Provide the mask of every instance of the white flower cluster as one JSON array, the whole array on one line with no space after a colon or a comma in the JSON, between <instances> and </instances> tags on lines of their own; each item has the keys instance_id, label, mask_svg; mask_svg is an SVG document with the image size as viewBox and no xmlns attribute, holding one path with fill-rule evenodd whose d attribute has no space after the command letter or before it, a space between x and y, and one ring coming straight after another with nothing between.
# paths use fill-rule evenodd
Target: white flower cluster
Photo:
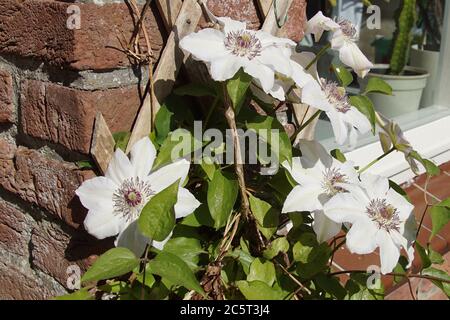
<instances>
[{"instance_id":1,"label":"white flower cluster","mask_svg":"<svg viewBox=\"0 0 450 320\"><path fill-rule=\"evenodd\" d=\"M406 199L391 188L388 179L363 173L359 178L352 162L341 163L330 156L319 143L312 141L301 141L300 146L302 157L293 159L290 166L286 161L283 165L298 184L288 196L284 204L283 213L298 212L311 212L314 219L312 226L320 242L327 241L340 233L343 224L350 228L346 236L346 244L351 253L368 254L379 248L381 261L381 272L385 274L391 272L397 264L402 247L407 253L410 264L414 258L414 252L413 243L415 235L415 224L410 221L414 207Z\"/></svg>"},{"instance_id":2,"label":"white flower cluster","mask_svg":"<svg viewBox=\"0 0 450 320\"><path fill-rule=\"evenodd\" d=\"M314 219L312 226L321 242L326 241L340 233L343 225L349 230L346 236L349 251L359 254L368 254L379 248L382 273L390 273L397 264L402 248L406 251L411 262L414 252L413 247L414 229L409 227L409 220L412 215L413 206L390 187L387 179L366 174L360 176L351 162L342 163L332 158L319 143L308 141L299 141L302 157L293 159L291 164L284 162L284 166L298 184L286 198L282 213L310 212ZM196 59L206 62L213 80L224 81L232 79L241 68L254 79L254 84L266 93L279 100L284 100L294 84L300 89L302 102L325 112L330 119L337 142L355 144L358 134L370 131L371 125L367 118L350 104L344 88L320 78L317 73L314 56L295 52L295 42L288 39L278 38L262 31L247 30L245 23L226 18L216 18L222 29L205 29L181 39L180 46ZM84 206L89 209L84 225L87 231L99 239L117 235L116 245L130 248L140 257L148 244L161 249L167 240L160 242L152 241L141 234L137 225L137 220L149 199L180 179L178 200L175 206L176 218L184 217L192 213L200 204L190 192L182 186L188 174L190 163L185 160L179 160L152 173L153 163L156 157L156 150L150 139L145 138L134 145L129 159L121 150L117 150L104 177L98 177L85 182L76 192ZM314 34L317 41L325 30L333 32L331 48L339 50L340 59L363 78L372 66L357 46L355 28L346 21L337 22L325 17L320 12L308 22L307 32Z\"/></svg>"},{"instance_id":3,"label":"white flower cluster","mask_svg":"<svg viewBox=\"0 0 450 320\"><path fill-rule=\"evenodd\" d=\"M221 30L210 28L186 36L180 42L180 47L198 60L205 62L209 69L212 78L217 81L225 81L233 78L241 68L254 78L255 85L266 93L283 102L293 85L302 90L301 97L302 102L314 108L324 111L330 119L337 143L341 145L348 141L351 147L355 145L358 134L363 134L371 130L371 124L365 116L350 104L344 88L340 87L335 83L319 78L315 64L308 65L315 58L307 53L299 53L295 51L296 43L288 39L275 37L263 31L246 30L246 23L235 21L229 18L214 18L221 26ZM361 77L365 76L373 65L366 58L355 43L354 27L347 21L335 22L319 13L308 22L307 31L315 35L317 41L325 29L334 32L331 44L333 49L339 50L342 62L355 70Z\"/></svg>"}]
</instances>

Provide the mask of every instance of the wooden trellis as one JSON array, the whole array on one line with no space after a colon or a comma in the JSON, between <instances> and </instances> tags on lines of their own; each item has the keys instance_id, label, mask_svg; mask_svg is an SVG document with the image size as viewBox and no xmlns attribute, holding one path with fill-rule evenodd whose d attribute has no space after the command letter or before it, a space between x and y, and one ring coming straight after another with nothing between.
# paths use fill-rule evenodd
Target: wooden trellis
<instances>
[{"instance_id":1,"label":"wooden trellis","mask_svg":"<svg viewBox=\"0 0 450 320\"><path fill-rule=\"evenodd\" d=\"M185 36L196 30L202 16L205 12L202 8L205 0L156 0L158 9L165 25L170 34L166 44L161 54L159 62L152 76L149 77L150 83L134 125L128 145L127 153L133 144L142 138L149 135L152 130L152 124L161 104L172 91L182 65L186 64L187 70L196 73L201 72L196 64L187 63L189 56L179 48L179 41ZM91 148L91 155L102 173L105 172L114 152L114 139L101 113L98 113L96 119ZM258 6L262 15L266 17L261 29L274 35L280 34L280 21L286 18L293 0L257 0ZM294 106L294 110L298 119L303 119L316 111L299 104ZM157 82L162 83L153 89L152 84Z\"/></svg>"}]
</instances>

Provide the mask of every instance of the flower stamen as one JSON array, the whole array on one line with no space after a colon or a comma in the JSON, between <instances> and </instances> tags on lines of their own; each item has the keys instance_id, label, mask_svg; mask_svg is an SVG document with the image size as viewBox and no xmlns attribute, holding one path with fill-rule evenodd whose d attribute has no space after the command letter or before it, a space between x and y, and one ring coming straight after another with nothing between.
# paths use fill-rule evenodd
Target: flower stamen
<instances>
[{"instance_id":1,"label":"flower stamen","mask_svg":"<svg viewBox=\"0 0 450 320\"><path fill-rule=\"evenodd\" d=\"M321 81L323 89L330 104L339 112L344 114L348 112L352 107L347 96L344 88L338 86L337 82L328 81L322 78Z\"/></svg>"},{"instance_id":2,"label":"flower stamen","mask_svg":"<svg viewBox=\"0 0 450 320\"><path fill-rule=\"evenodd\" d=\"M151 189L149 184L137 178L130 178L124 181L120 187L116 191L113 195L114 213L115 215L119 215L125 218L128 222L133 221L138 218L140 213L142 209L145 205L148 200L154 193Z\"/></svg>"},{"instance_id":3,"label":"flower stamen","mask_svg":"<svg viewBox=\"0 0 450 320\"><path fill-rule=\"evenodd\" d=\"M337 186L336 185L336 184L341 183L347 183L348 179L346 175L340 172L340 170L336 168L328 168L323 172L323 176L322 187L327 195L332 196L337 195L335 194L346 192L346 190L341 187Z\"/></svg>"},{"instance_id":4,"label":"flower stamen","mask_svg":"<svg viewBox=\"0 0 450 320\"><path fill-rule=\"evenodd\" d=\"M342 33L348 38L351 40L357 40L357 30L355 26L350 21L346 19L343 19L338 22L339 26L340 25Z\"/></svg>"},{"instance_id":5,"label":"flower stamen","mask_svg":"<svg viewBox=\"0 0 450 320\"><path fill-rule=\"evenodd\" d=\"M386 199L373 199L369 204L366 209L366 211L370 218L377 224L379 229L384 229L388 232L392 230L399 231L400 224L400 220L397 209L393 206L387 203Z\"/></svg>"},{"instance_id":6,"label":"flower stamen","mask_svg":"<svg viewBox=\"0 0 450 320\"><path fill-rule=\"evenodd\" d=\"M243 29L238 31L232 31L228 33L225 39L225 47L233 54L240 57L246 57L251 60L260 55L262 50L262 45L259 39L252 33Z\"/></svg>"}]
</instances>

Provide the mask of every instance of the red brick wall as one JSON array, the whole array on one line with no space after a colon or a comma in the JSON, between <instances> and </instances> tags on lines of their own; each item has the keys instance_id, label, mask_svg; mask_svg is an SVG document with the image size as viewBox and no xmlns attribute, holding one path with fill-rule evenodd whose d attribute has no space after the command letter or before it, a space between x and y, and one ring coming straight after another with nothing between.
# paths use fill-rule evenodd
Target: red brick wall
<instances>
[{"instance_id":1,"label":"red brick wall","mask_svg":"<svg viewBox=\"0 0 450 320\"><path fill-rule=\"evenodd\" d=\"M125 1L105 1L105 5L96 5L94 1L20 0L0 0L0 299L38 299L49 298L66 292L67 267L75 264L84 269L100 254L113 244L111 240L98 241L85 233L82 224L86 213L74 195L74 191L82 181L95 173L78 169L72 162L88 158L94 119L97 111L101 111L113 132L130 130L139 107L141 91L138 84L147 82L145 73L132 67L126 56L116 48L120 47L119 38L129 39L133 29L133 21ZM245 20L256 29L262 24L253 0L218 1L210 0L209 5L217 15L229 15L240 20ZM153 5L144 23L151 37L151 46L157 63L167 35L156 9ZM295 0L287 30L292 38L301 39L305 10L305 0ZM68 8L74 1L80 10L80 29L67 28Z\"/></svg>"}]
</instances>

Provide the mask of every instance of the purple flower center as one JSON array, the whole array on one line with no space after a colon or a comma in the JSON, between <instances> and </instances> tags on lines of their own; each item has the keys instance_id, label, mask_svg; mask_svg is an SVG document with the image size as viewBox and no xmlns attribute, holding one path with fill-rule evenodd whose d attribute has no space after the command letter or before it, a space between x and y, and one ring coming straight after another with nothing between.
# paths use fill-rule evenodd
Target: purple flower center
<instances>
[{"instance_id":1,"label":"purple flower center","mask_svg":"<svg viewBox=\"0 0 450 320\"><path fill-rule=\"evenodd\" d=\"M151 189L149 184L141 180L137 177L138 178L130 178L124 181L120 187L116 191L113 195L114 213L121 216L125 217L127 221L131 221L137 219L142 209L145 205L148 200L154 193Z\"/></svg>"},{"instance_id":2,"label":"purple flower center","mask_svg":"<svg viewBox=\"0 0 450 320\"><path fill-rule=\"evenodd\" d=\"M228 33L225 39L225 47L233 54L240 57L247 57L250 61L261 54L262 46L260 40L252 33L243 29L238 31L232 31Z\"/></svg>"},{"instance_id":3,"label":"purple flower center","mask_svg":"<svg viewBox=\"0 0 450 320\"><path fill-rule=\"evenodd\" d=\"M340 25L342 33L347 37L352 40L355 40L357 35L357 30L355 26L348 20L347 19L343 19L338 22L339 26Z\"/></svg>"},{"instance_id":4,"label":"purple flower center","mask_svg":"<svg viewBox=\"0 0 450 320\"><path fill-rule=\"evenodd\" d=\"M400 218L399 218L397 209L393 206L387 203L386 199L373 199L369 204L366 209L366 211L369 216L377 225L379 229L384 229L389 232L389 231L394 230L399 231L400 222Z\"/></svg>"},{"instance_id":5,"label":"purple flower center","mask_svg":"<svg viewBox=\"0 0 450 320\"><path fill-rule=\"evenodd\" d=\"M347 183L348 181L347 177L345 174L341 173L339 169L335 168L328 168L324 171L323 176L322 187L327 195L332 196L337 195L335 194L346 192L346 190L341 187L336 185L336 184L341 183Z\"/></svg>"},{"instance_id":6,"label":"purple flower center","mask_svg":"<svg viewBox=\"0 0 450 320\"><path fill-rule=\"evenodd\" d=\"M344 88L338 86L337 82L328 81L324 79L321 79L323 89L328 100L331 105L339 112L344 114L348 112L352 107L347 96Z\"/></svg>"}]
</instances>

